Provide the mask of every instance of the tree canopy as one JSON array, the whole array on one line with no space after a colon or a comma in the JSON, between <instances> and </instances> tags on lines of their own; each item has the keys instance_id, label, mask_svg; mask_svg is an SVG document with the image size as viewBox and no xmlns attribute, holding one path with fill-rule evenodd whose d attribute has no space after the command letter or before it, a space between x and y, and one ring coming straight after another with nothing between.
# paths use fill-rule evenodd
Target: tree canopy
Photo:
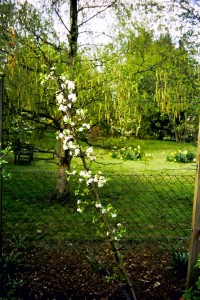
<instances>
[{"instance_id":1,"label":"tree canopy","mask_svg":"<svg viewBox=\"0 0 200 300\"><path fill-rule=\"evenodd\" d=\"M98 0L91 4L87 1L70 1L69 5L61 1L44 2L42 6L36 7L27 2L22 3L9 1L4 1L1 5L1 52L2 70L6 75L6 94L4 107L5 119L8 125L12 124L15 131L19 127L40 130L62 131L62 115L58 110L56 104L56 94L62 84L61 77L66 75L76 83L78 96L78 101L76 105L87 110L87 116L90 121L92 128L97 127L106 134L118 133L139 136L147 131L153 115L160 114L168 114L171 119L178 117L184 112L195 113L191 109L198 106L198 63L193 55L195 50L188 46L188 41L185 35L181 37L178 43L174 41L169 29L159 35L155 35L155 30L151 30L135 17L140 11L141 3L147 11L148 7L142 2L138 3L114 1L102 1ZM98 17L107 17L110 9L116 13L113 18L115 31L115 35L109 38L108 43L95 42L95 45L88 45L88 39L83 47L82 33L88 37L92 34L92 29L88 26ZM149 2L155 17L159 18L164 8L159 2L155 5ZM187 2L183 1L178 4L184 8ZM102 33L102 36L109 35L110 31ZM119 10L121 4L125 8L123 11ZM158 8L156 16L154 8ZM50 79L54 75L54 82ZM85 136L79 135L85 140Z\"/></svg>"}]
</instances>

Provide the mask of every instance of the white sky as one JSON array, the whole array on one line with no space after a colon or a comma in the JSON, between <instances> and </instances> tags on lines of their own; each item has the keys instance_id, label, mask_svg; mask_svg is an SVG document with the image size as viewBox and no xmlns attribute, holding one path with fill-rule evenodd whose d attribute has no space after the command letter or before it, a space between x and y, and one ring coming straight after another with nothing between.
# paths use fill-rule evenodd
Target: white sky
<instances>
[{"instance_id":1,"label":"white sky","mask_svg":"<svg viewBox=\"0 0 200 300\"><path fill-rule=\"evenodd\" d=\"M191 28L191 24L181 21L177 16L180 11L177 5L170 5L172 2L169 0L157 0L157 2L165 6L164 11L160 16L160 18L156 7L153 9L152 14L150 13L147 14L142 6L138 10L132 14L132 19L147 28L152 29L156 32L166 33L166 29L168 29L172 37L175 41L179 40L181 36ZM104 18L95 18L88 23L86 27L81 28L80 33L84 30L96 32L96 33L92 38L86 32L81 34L79 39L80 43L88 43L86 42L95 43L105 43L110 40L102 32L109 32L108 28L112 27L113 19L109 11L104 15ZM40 8L41 6L41 0L27 0L33 5ZM197 43L197 36L200 36L199 31L199 26L193 26L194 34L196 34L195 41ZM150 0L133 0L134 6L138 3L143 4L147 4ZM61 35L66 39L66 31L64 34L62 27L56 24L57 30L61 31ZM198 7L200 0L195 0L196 6ZM25 0L16 0L16 2L25 2ZM155 13L157 16L157 20L155 23ZM66 20L66 15L65 13L63 20ZM131 0L126 2L130 5ZM42 3L45 3L45 0L43 0ZM66 4L68 6L68 0ZM95 40L94 36L96 36Z\"/></svg>"}]
</instances>

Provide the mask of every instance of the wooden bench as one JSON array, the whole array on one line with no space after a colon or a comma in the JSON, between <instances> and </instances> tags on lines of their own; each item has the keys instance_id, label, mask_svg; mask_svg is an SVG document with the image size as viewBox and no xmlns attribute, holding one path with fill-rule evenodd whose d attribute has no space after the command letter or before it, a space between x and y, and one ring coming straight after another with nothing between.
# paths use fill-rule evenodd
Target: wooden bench
<instances>
[{"instance_id":1,"label":"wooden bench","mask_svg":"<svg viewBox=\"0 0 200 300\"><path fill-rule=\"evenodd\" d=\"M21 161L28 160L28 161L30 164L33 158L33 152L34 150L33 145L29 144L22 143L18 141L17 141L14 146L14 164Z\"/></svg>"}]
</instances>

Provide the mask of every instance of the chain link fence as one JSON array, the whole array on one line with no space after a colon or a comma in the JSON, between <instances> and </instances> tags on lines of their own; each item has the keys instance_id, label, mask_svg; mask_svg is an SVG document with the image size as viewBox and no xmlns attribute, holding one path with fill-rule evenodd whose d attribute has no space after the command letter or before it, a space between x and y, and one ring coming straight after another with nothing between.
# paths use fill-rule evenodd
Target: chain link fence
<instances>
[{"instance_id":1,"label":"chain link fence","mask_svg":"<svg viewBox=\"0 0 200 300\"><path fill-rule=\"evenodd\" d=\"M190 236L193 198L195 177L191 175L164 175L160 174L148 175L136 174L134 175L106 175L109 179L108 184L103 188L99 190L100 199L105 204L110 202L117 211L117 215L116 222L124 224L126 231L124 241L134 244L148 243L157 248L157 243L164 245L187 247ZM25 239L38 247L64 247L70 240L74 240L78 241L83 240L89 241L98 240L97 229L96 225L91 222L92 218L89 210L81 214L77 212L76 201L73 196L71 200L64 203L58 203L50 197L53 193L58 175L57 173L40 173L24 172L22 173L13 173L11 178L3 183L3 243L5 247L10 240ZM76 187L75 181L72 185L72 196L73 191Z\"/></svg>"},{"instance_id":2,"label":"chain link fence","mask_svg":"<svg viewBox=\"0 0 200 300\"><path fill-rule=\"evenodd\" d=\"M118 277L116 266L108 240L101 238L97 233L98 227L93 223L90 208L81 214L77 212L77 200L73 195L77 183L74 180L71 184L72 198L64 203L57 203L52 196L57 182L58 174L46 172L27 172L13 173L10 179L3 182L3 253L10 253L8 257L13 261L17 258L18 264L15 274L18 281L23 282L23 286L17 289L21 299L100 299L104 296L113 295L107 299L125 299L122 293L123 280ZM103 204L111 203L117 211L116 222L123 224L126 229L126 234L118 245L129 276L139 299L162 299L174 299L174 293L179 289L184 290L185 280L178 277L177 268L182 273L183 279L186 274L187 262L185 254L188 250L190 237L193 199L195 178L191 175L169 175L161 174L145 175L141 174L127 175L119 175L107 174L108 182L104 187L99 189L99 196ZM168 269L172 261L172 252L181 253L176 269L169 273ZM159 295L159 287L162 287L162 293ZM78 298L73 298L78 293Z\"/></svg>"}]
</instances>

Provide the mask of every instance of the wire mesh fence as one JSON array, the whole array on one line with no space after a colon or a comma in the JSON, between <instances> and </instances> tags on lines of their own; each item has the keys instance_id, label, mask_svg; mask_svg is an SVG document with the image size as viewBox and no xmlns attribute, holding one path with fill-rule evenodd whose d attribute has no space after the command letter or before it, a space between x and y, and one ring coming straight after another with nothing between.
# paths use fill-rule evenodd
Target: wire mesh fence
<instances>
[{"instance_id":1,"label":"wire mesh fence","mask_svg":"<svg viewBox=\"0 0 200 300\"><path fill-rule=\"evenodd\" d=\"M106 175L109 179L108 184L103 188L99 189L100 200L104 203L111 203L117 211L117 222L124 224L126 231L124 238L124 242L134 245L138 245L142 243L147 243L156 249L159 243L162 247L168 246L172 247L187 248L190 236L193 198L194 188L194 176L190 175L169 175L159 174L149 175L135 174L133 175ZM54 190L58 176L58 173L24 172L12 173L11 178L3 183L3 244L5 248L10 243L26 239L32 246L51 248L66 247L70 241L94 241L100 239L96 233L98 228L92 221L90 209L82 214L77 213L76 199L72 197L72 199L63 203L56 202L51 196ZM74 182L71 187L73 196L73 191L76 188L76 182Z\"/></svg>"},{"instance_id":2,"label":"wire mesh fence","mask_svg":"<svg viewBox=\"0 0 200 300\"><path fill-rule=\"evenodd\" d=\"M8 254L8 260L16 262L15 273L11 274L17 284L15 292L19 295L18 299L105 299L128 299L121 293L124 282L120 275L108 240L97 235L98 227L93 221L90 209L81 214L77 212L77 199L73 195L77 182L71 181L71 199L61 203L55 200L53 196L58 177L58 173L40 172L32 172L12 172L11 178L3 182L3 253ZM99 196L103 204L111 203L117 211L116 222L124 224L127 233L118 244L118 250L122 256L124 265L137 295L138 299L176 299L173 294L185 287L184 278L187 268L187 254L190 237L193 197L195 178L190 175L171 175L161 174L145 175L141 174L127 175L119 175L107 174L108 182L104 187L99 189ZM178 264L173 266L172 253L180 253ZM174 270L168 271L172 263L172 268L180 269L178 274ZM5 279L4 294L9 286ZM20 288L18 281L23 283ZM160 294L158 288L162 286ZM177 277L180 272L182 277Z\"/></svg>"}]
</instances>

